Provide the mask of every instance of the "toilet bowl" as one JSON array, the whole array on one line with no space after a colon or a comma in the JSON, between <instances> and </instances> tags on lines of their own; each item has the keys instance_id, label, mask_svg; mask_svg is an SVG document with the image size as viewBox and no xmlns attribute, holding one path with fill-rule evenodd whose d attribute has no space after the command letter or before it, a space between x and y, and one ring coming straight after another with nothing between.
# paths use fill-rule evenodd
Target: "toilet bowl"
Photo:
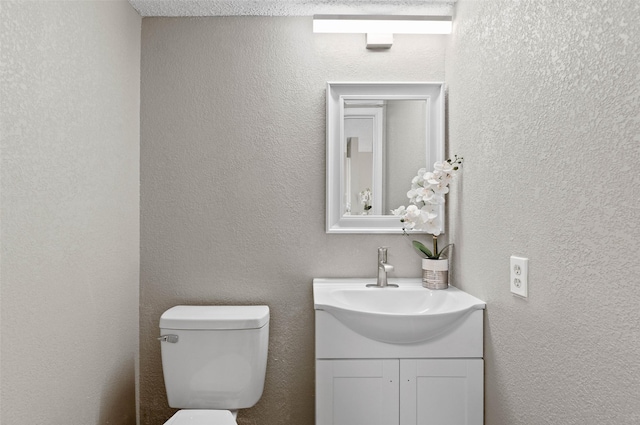
<instances>
[{"instance_id":1,"label":"toilet bowl","mask_svg":"<svg viewBox=\"0 0 640 425\"><path fill-rule=\"evenodd\" d=\"M180 409L164 425L237 425L236 418L238 409L249 408L256 404L261 397L264 387L267 360L269 325L269 307L264 306L176 306L164 312L160 319L162 368L169 407Z\"/></svg>"},{"instance_id":2,"label":"toilet bowl","mask_svg":"<svg viewBox=\"0 0 640 425\"><path fill-rule=\"evenodd\" d=\"M227 410L215 410L193 409L184 409L186 410L181 410L174 414L164 425L237 425L235 414Z\"/></svg>"}]
</instances>

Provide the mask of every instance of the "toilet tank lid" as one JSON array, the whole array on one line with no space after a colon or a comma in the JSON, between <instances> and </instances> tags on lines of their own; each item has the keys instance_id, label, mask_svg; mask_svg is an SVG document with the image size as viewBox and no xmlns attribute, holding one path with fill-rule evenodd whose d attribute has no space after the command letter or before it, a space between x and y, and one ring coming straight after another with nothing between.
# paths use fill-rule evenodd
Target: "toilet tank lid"
<instances>
[{"instance_id":1,"label":"toilet tank lid","mask_svg":"<svg viewBox=\"0 0 640 425\"><path fill-rule=\"evenodd\" d=\"M213 330L256 329L261 328L269 322L269 307L264 305L257 306L176 306L171 308L163 313L160 319L159 327L164 329L191 330Z\"/></svg>"}]
</instances>

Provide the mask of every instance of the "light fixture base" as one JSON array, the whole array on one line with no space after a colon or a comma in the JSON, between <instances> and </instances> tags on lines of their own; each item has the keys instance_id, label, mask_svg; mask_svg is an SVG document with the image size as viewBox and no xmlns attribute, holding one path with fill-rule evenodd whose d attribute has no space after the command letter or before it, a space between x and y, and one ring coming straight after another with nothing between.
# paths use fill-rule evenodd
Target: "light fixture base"
<instances>
[{"instance_id":1,"label":"light fixture base","mask_svg":"<svg viewBox=\"0 0 640 425\"><path fill-rule=\"evenodd\" d=\"M366 33L366 49L388 49L392 47L393 41L393 34L381 33Z\"/></svg>"}]
</instances>

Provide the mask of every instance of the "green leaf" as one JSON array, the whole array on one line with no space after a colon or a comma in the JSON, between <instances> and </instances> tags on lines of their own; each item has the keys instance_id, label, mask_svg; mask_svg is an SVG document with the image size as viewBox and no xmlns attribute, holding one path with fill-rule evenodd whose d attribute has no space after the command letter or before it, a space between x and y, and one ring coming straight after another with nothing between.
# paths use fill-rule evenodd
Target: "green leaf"
<instances>
[{"instance_id":1,"label":"green leaf","mask_svg":"<svg viewBox=\"0 0 640 425\"><path fill-rule=\"evenodd\" d=\"M432 253L425 245L418 241L415 240L411 242L413 246L419 253L421 255L425 258L434 258L434 257Z\"/></svg>"},{"instance_id":2,"label":"green leaf","mask_svg":"<svg viewBox=\"0 0 640 425\"><path fill-rule=\"evenodd\" d=\"M447 249L453 245L453 243L447 245L439 251L440 252L436 254L436 258L440 258L444 253Z\"/></svg>"}]
</instances>

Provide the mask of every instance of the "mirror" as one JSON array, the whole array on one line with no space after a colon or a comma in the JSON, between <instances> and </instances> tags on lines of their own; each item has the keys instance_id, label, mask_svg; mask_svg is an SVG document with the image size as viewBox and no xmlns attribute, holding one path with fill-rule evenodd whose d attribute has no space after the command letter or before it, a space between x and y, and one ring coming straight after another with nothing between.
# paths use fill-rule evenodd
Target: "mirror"
<instances>
[{"instance_id":1,"label":"mirror","mask_svg":"<svg viewBox=\"0 0 640 425\"><path fill-rule=\"evenodd\" d=\"M407 192L418 169L424 167L430 169L435 161L444 160L444 87L442 83L327 83L327 233L402 233L402 222L389 211L408 203ZM439 215L443 217L443 208Z\"/></svg>"}]
</instances>

